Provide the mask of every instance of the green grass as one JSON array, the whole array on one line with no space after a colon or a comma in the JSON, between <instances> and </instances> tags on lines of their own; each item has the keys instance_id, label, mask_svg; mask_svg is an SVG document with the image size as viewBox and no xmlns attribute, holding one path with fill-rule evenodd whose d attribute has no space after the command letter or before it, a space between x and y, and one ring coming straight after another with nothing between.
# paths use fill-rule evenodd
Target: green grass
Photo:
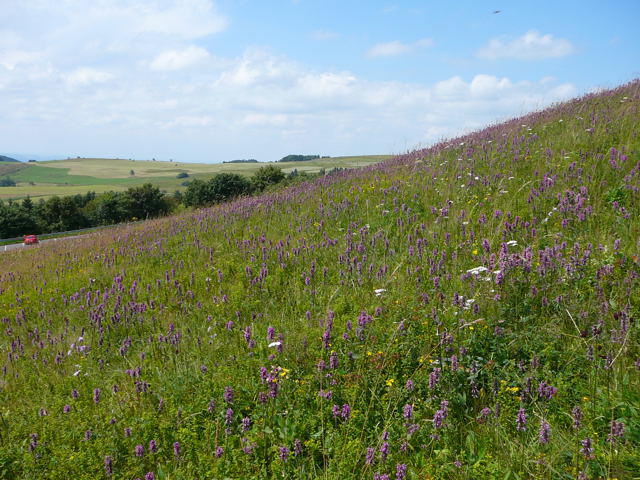
<instances>
[{"instance_id":1,"label":"green grass","mask_svg":"<svg viewBox=\"0 0 640 480\"><path fill-rule=\"evenodd\" d=\"M640 203L640 82L577 100L362 169L340 173L259 196L24 251L0 256L0 479L137 479L151 472L156 479L375 479L377 474L410 480L527 479L638 479L640 473Z\"/></svg>"},{"instance_id":2,"label":"green grass","mask_svg":"<svg viewBox=\"0 0 640 480\"><path fill-rule=\"evenodd\" d=\"M269 163L231 164L203 164L176 162L139 161L118 159L102 159L82 158L76 159L40 162L36 165L28 164L0 166L0 176L8 174L17 182L17 186L0 188L0 199L14 199L23 198L28 195L34 198L45 198L55 195L61 196L85 193L89 190L99 193L111 190L121 191L133 186L150 182L168 191L183 190L182 182L195 178L207 179L220 172L235 173L250 176L259 168ZM304 162L274 163L286 173L296 169L300 172L314 173L324 169L328 170L335 167L350 168L363 167L390 158L390 156L374 155L370 156L335 157ZM189 174L189 178L177 179L176 176L183 171ZM130 170L134 170L134 175L130 175Z\"/></svg>"}]
</instances>

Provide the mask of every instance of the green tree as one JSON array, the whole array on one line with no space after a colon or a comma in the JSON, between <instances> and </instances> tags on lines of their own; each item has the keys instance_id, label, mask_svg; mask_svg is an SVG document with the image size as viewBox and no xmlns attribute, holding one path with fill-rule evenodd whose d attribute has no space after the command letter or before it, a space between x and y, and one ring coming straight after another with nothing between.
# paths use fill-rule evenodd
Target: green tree
<instances>
[{"instance_id":1,"label":"green tree","mask_svg":"<svg viewBox=\"0 0 640 480\"><path fill-rule=\"evenodd\" d=\"M154 186L150 182L141 186L128 188L126 195L129 200L129 213L131 218L144 219L166 214L170 211L169 205L159 188Z\"/></svg>"},{"instance_id":2,"label":"green tree","mask_svg":"<svg viewBox=\"0 0 640 480\"><path fill-rule=\"evenodd\" d=\"M255 190L262 191L270 186L278 183L285 179L285 175L280 168L273 165L268 165L259 168L254 174L251 181Z\"/></svg>"},{"instance_id":3,"label":"green tree","mask_svg":"<svg viewBox=\"0 0 640 480\"><path fill-rule=\"evenodd\" d=\"M126 221L129 217L129 198L123 193L119 193L111 191L102 194L94 198L84 207L84 211L89 220L92 225L109 225Z\"/></svg>"},{"instance_id":4,"label":"green tree","mask_svg":"<svg viewBox=\"0 0 640 480\"><path fill-rule=\"evenodd\" d=\"M224 173L217 174L209 180L209 192L214 203L226 201L242 195L250 193L252 189L251 182L245 177L238 174Z\"/></svg>"}]
</instances>

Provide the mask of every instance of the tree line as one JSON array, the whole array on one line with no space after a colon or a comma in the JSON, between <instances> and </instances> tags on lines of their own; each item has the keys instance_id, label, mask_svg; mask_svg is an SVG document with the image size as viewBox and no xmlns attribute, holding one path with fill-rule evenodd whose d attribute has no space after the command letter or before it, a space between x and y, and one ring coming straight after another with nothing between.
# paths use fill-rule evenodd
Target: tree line
<instances>
[{"instance_id":1,"label":"tree line","mask_svg":"<svg viewBox=\"0 0 640 480\"><path fill-rule=\"evenodd\" d=\"M271 165L259 168L252 177L248 178L238 174L220 173L207 180L194 179L187 184L186 191L166 195L157 187L149 183L131 188L123 192L110 191L99 195L94 192L62 197L56 196L34 202L29 196L21 201L0 201L0 238L11 238L29 234L38 234L115 224L128 221L160 217L175 211L181 204L187 207L203 207L230 200L240 196L256 194L279 184L286 184L311 178L310 174L295 170L287 175L279 168ZM318 174L324 175L324 170Z\"/></svg>"}]
</instances>

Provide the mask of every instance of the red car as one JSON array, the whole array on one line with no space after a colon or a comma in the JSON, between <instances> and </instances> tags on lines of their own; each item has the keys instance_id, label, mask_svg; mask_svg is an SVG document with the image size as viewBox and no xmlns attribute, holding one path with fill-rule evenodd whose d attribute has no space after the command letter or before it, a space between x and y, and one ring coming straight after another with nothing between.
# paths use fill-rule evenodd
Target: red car
<instances>
[{"instance_id":1,"label":"red car","mask_svg":"<svg viewBox=\"0 0 640 480\"><path fill-rule=\"evenodd\" d=\"M24 237L24 242L23 240L24 245L32 245L40 243L36 235L27 235L25 236Z\"/></svg>"}]
</instances>

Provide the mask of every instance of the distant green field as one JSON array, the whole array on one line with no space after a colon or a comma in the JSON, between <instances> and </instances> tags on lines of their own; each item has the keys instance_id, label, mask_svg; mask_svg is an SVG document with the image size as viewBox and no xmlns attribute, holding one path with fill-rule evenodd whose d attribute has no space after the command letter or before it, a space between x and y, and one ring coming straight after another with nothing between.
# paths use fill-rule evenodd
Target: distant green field
<instances>
[{"instance_id":1,"label":"distant green field","mask_svg":"<svg viewBox=\"0 0 640 480\"><path fill-rule=\"evenodd\" d=\"M0 176L8 175L17 182L17 187L0 187L0 199L17 199L29 196L33 198L43 198L84 193L90 190L99 193L111 190L121 191L133 186L149 182L167 191L183 190L182 182L195 178L208 178L220 172L236 173L250 176L259 168L270 163L242 163L208 164L114 159L80 158L74 159L40 162L33 164L3 165L0 170ZM274 163L286 173L296 170L312 173L336 167L353 168L365 166L382 161L392 156L386 155L360 156L324 158L311 161ZM182 172L187 173L190 177L178 179L177 175Z\"/></svg>"}]
</instances>

